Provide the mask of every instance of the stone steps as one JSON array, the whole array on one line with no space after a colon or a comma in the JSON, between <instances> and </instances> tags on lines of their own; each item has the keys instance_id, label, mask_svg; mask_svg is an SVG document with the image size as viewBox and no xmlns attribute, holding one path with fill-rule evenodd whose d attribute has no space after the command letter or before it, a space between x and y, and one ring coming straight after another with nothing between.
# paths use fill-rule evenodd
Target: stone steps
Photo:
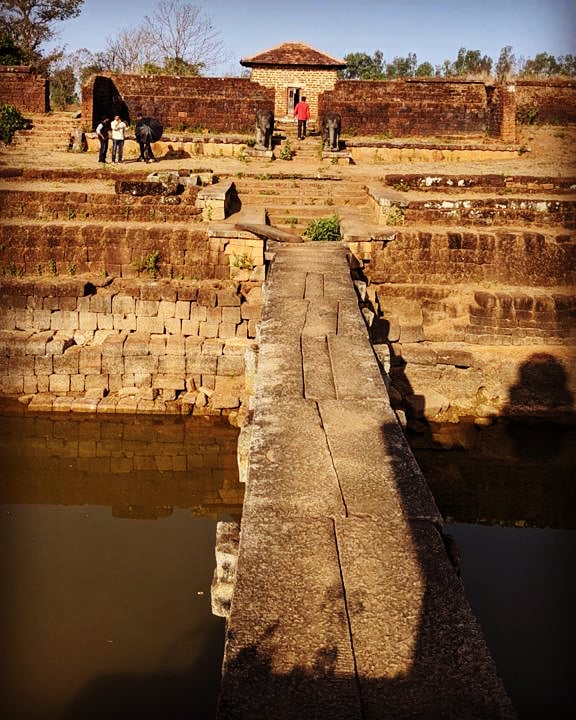
<instances>
[{"instance_id":1,"label":"stone steps","mask_svg":"<svg viewBox=\"0 0 576 720\"><path fill-rule=\"evenodd\" d=\"M74 117L74 113L59 112L46 115L34 115L28 118L32 121L32 128L17 131L9 147L13 152L25 151L29 152L38 151L67 150L71 147L74 131L80 127L81 120Z\"/></svg>"}]
</instances>

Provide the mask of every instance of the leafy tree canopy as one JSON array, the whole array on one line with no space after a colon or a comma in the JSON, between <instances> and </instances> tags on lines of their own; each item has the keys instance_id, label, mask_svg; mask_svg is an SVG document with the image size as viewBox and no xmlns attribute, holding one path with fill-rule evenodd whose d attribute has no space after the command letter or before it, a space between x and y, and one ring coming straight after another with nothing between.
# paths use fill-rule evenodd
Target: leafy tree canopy
<instances>
[{"instance_id":1,"label":"leafy tree canopy","mask_svg":"<svg viewBox=\"0 0 576 720\"><path fill-rule=\"evenodd\" d=\"M57 34L56 25L79 15L83 0L0 0L0 30L8 33L22 52L22 61L27 64L35 65L45 70L54 59L61 55L61 51L56 51L44 57L41 50L43 44L55 38Z\"/></svg>"},{"instance_id":2,"label":"leafy tree canopy","mask_svg":"<svg viewBox=\"0 0 576 720\"><path fill-rule=\"evenodd\" d=\"M442 64L435 67L428 61L418 64L416 54L411 52L405 57L395 57L389 63L385 60L381 51L377 49L372 56L364 52L354 52L343 57L348 66L341 72L342 79L378 80L408 77L489 77L493 71L495 76L501 82L515 75L531 75L547 77L558 75L576 76L576 56L571 54L555 57L547 53L539 53L532 59L517 61L512 46L506 46L501 49L496 65L489 55L482 54L480 50L469 50L461 46L455 60L445 59Z\"/></svg>"},{"instance_id":3,"label":"leafy tree canopy","mask_svg":"<svg viewBox=\"0 0 576 720\"><path fill-rule=\"evenodd\" d=\"M19 65L23 63L23 58L24 56L22 50L16 45L12 36L7 31L0 31L0 65Z\"/></svg>"}]
</instances>

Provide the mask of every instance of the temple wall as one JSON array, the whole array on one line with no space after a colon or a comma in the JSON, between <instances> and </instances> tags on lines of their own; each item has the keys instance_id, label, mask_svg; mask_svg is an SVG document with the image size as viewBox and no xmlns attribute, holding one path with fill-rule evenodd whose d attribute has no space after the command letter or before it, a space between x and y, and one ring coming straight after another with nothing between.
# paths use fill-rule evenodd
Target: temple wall
<instances>
[{"instance_id":1,"label":"temple wall","mask_svg":"<svg viewBox=\"0 0 576 720\"><path fill-rule=\"evenodd\" d=\"M91 77L82 89L82 116L87 129L94 129L103 114L112 115L118 113L134 122L137 112L157 118L166 128L188 130L204 130L218 132L252 132L254 125L254 107L268 107L274 103L274 90L242 78L221 78L121 75L111 74Z\"/></svg>"},{"instance_id":2,"label":"temple wall","mask_svg":"<svg viewBox=\"0 0 576 720\"><path fill-rule=\"evenodd\" d=\"M12 104L22 113L44 113L49 111L49 102L48 79L37 74L30 66L0 66L0 103Z\"/></svg>"}]
</instances>

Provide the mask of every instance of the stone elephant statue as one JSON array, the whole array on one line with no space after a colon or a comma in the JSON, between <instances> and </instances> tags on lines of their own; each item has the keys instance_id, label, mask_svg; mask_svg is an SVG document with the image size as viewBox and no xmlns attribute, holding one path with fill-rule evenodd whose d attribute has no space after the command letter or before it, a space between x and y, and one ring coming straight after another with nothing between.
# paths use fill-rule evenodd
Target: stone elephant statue
<instances>
[{"instance_id":1,"label":"stone elephant statue","mask_svg":"<svg viewBox=\"0 0 576 720\"><path fill-rule=\"evenodd\" d=\"M274 131L274 114L272 110L264 110L256 109L256 145L262 146L268 149L272 149L272 139Z\"/></svg>"},{"instance_id":2,"label":"stone elephant statue","mask_svg":"<svg viewBox=\"0 0 576 720\"><path fill-rule=\"evenodd\" d=\"M341 130L341 114L334 112L327 112L322 116L321 123L321 134L325 149L336 151L339 150L339 142Z\"/></svg>"}]
</instances>

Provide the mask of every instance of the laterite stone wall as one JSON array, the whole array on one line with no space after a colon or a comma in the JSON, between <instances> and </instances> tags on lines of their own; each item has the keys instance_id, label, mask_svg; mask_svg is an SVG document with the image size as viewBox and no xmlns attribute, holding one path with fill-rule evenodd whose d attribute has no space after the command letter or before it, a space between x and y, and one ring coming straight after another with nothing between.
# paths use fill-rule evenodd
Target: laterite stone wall
<instances>
[{"instance_id":1,"label":"laterite stone wall","mask_svg":"<svg viewBox=\"0 0 576 720\"><path fill-rule=\"evenodd\" d=\"M576 79L567 79L552 78L545 80L516 80L517 110L518 120L525 123L532 122L558 124L576 123Z\"/></svg>"},{"instance_id":2,"label":"laterite stone wall","mask_svg":"<svg viewBox=\"0 0 576 720\"><path fill-rule=\"evenodd\" d=\"M30 66L6 66L0 65L0 103L12 104L22 113L44 113L49 111L49 100L48 79L37 74Z\"/></svg>"},{"instance_id":3,"label":"laterite stone wall","mask_svg":"<svg viewBox=\"0 0 576 720\"><path fill-rule=\"evenodd\" d=\"M157 118L165 127L177 129L205 129L216 132L252 132L254 127L254 107L266 108L274 105L274 90L242 78L183 78L168 76L103 75L91 77L82 89L82 116L86 125L94 129L103 114L112 115L118 113L134 122L137 112Z\"/></svg>"},{"instance_id":4,"label":"laterite stone wall","mask_svg":"<svg viewBox=\"0 0 576 720\"><path fill-rule=\"evenodd\" d=\"M319 97L319 116L328 111L336 111L342 115L343 128L347 134L370 135L387 134L394 137L425 136L481 135L490 134L501 138L508 142L514 140L515 95L500 88L490 87L479 81L434 79L408 79L388 81L339 81L333 90L325 92Z\"/></svg>"}]
</instances>

